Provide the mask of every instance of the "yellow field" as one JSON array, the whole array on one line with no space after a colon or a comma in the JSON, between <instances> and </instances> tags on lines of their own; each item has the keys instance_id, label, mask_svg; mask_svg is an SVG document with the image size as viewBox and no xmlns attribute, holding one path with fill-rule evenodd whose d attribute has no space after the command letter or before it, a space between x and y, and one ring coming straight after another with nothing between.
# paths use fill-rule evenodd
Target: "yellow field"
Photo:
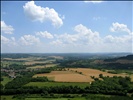
<instances>
[{"instance_id":1,"label":"yellow field","mask_svg":"<svg viewBox=\"0 0 133 100\"><path fill-rule=\"evenodd\" d=\"M32 77L37 77L37 76L41 77L46 76L49 78L53 78L55 80L53 81L62 82L87 82L94 81L92 79L88 77L74 72L68 71L52 71L51 73L45 74L37 74L34 76Z\"/></svg>"},{"instance_id":2,"label":"yellow field","mask_svg":"<svg viewBox=\"0 0 133 100\"><path fill-rule=\"evenodd\" d=\"M31 61L35 59L36 58L30 57L26 58L19 58L15 59L9 58L5 58L3 59L10 60L16 60L16 61L20 60L27 61Z\"/></svg>"},{"instance_id":3,"label":"yellow field","mask_svg":"<svg viewBox=\"0 0 133 100\"><path fill-rule=\"evenodd\" d=\"M94 81L90 76L100 77L99 76L99 74L103 74L103 76L107 76L111 77L116 76L120 76L124 77L127 75L125 74L113 74L105 72L100 71L95 69L85 68L69 68L69 70L65 69L68 71L52 71L51 73L37 74L32 77L38 77L36 76L40 77L47 76L48 78L52 78L55 80L53 81L62 82L90 82ZM81 74L79 73L82 72Z\"/></svg>"},{"instance_id":4,"label":"yellow field","mask_svg":"<svg viewBox=\"0 0 133 100\"><path fill-rule=\"evenodd\" d=\"M133 73L132 75L130 75L131 80L133 83Z\"/></svg>"},{"instance_id":5,"label":"yellow field","mask_svg":"<svg viewBox=\"0 0 133 100\"><path fill-rule=\"evenodd\" d=\"M70 68L69 70L73 71L82 72L82 74L88 76L92 76L99 77L99 74L103 74L103 76L107 76L111 77L116 76L123 76L123 77L127 75L123 74L113 74L101 71L96 69L84 68Z\"/></svg>"},{"instance_id":6,"label":"yellow field","mask_svg":"<svg viewBox=\"0 0 133 100\"><path fill-rule=\"evenodd\" d=\"M53 67L59 64L48 64L43 66L40 65L39 67L39 65L31 67L27 67L27 69L35 69L40 68L38 69L44 68Z\"/></svg>"}]
</instances>

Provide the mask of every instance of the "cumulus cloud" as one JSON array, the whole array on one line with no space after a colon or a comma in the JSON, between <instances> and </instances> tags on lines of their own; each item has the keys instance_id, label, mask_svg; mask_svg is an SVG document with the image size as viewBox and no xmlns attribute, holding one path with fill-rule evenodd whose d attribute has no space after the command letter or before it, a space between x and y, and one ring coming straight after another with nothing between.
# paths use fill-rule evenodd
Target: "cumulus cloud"
<instances>
[{"instance_id":1,"label":"cumulus cloud","mask_svg":"<svg viewBox=\"0 0 133 100\"><path fill-rule=\"evenodd\" d=\"M63 45L63 42L57 39L57 40L51 42L50 44L58 46L61 45Z\"/></svg>"},{"instance_id":2,"label":"cumulus cloud","mask_svg":"<svg viewBox=\"0 0 133 100\"><path fill-rule=\"evenodd\" d=\"M14 29L11 25L7 25L4 21L1 21L1 31L4 33L9 34L13 34Z\"/></svg>"},{"instance_id":3,"label":"cumulus cloud","mask_svg":"<svg viewBox=\"0 0 133 100\"><path fill-rule=\"evenodd\" d=\"M100 39L99 33L94 31L94 32L90 29L89 29L85 26L82 25L82 24L78 24L80 25L75 26L74 31L75 29L76 33L77 31L80 38L81 39L83 40L86 39L86 42L91 43L95 43L100 42L101 38Z\"/></svg>"},{"instance_id":4,"label":"cumulus cloud","mask_svg":"<svg viewBox=\"0 0 133 100\"><path fill-rule=\"evenodd\" d=\"M128 28L127 25L118 23L117 21L116 23L112 23L112 27L111 25L110 30L112 32L126 32L130 34L131 34L131 32Z\"/></svg>"},{"instance_id":5,"label":"cumulus cloud","mask_svg":"<svg viewBox=\"0 0 133 100\"><path fill-rule=\"evenodd\" d=\"M20 43L21 41L22 45L28 45L26 46L31 45L32 45L36 44L40 42L40 39L32 35L25 35L20 38Z\"/></svg>"},{"instance_id":6,"label":"cumulus cloud","mask_svg":"<svg viewBox=\"0 0 133 100\"><path fill-rule=\"evenodd\" d=\"M76 33L74 34L70 34L66 33L59 35L55 35L55 38L57 38L57 41L56 42L60 42L59 41L65 45L65 44L78 45L84 44L82 45L86 44L84 45L89 44L94 44L99 42L100 44L101 40L101 39L98 32L92 32L91 29L89 29L83 25L81 24L77 25L74 27L74 29ZM56 44L55 41L53 42Z\"/></svg>"},{"instance_id":7,"label":"cumulus cloud","mask_svg":"<svg viewBox=\"0 0 133 100\"><path fill-rule=\"evenodd\" d=\"M98 32L95 31L93 31L85 26L81 24L77 25L74 27L74 30L76 33L73 34L65 33L64 34L60 34L60 35L55 34L54 36L56 40L52 41L51 44L56 45L56 46L60 46L60 45L63 46L65 48L66 46L67 48L73 48L76 51L77 49L80 49L79 51L82 51L82 49L87 52L87 49L89 52L102 52L105 51L105 52L113 52L113 51L119 52L120 51L124 52L124 51L131 51L131 45L133 43L132 40L133 38L132 35L129 34L126 34L127 35L113 36L113 35L107 35L108 36L102 37L100 35ZM81 50L80 48L82 48Z\"/></svg>"},{"instance_id":8,"label":"cumulus cloud","mask_svg":"<svg viewBox=\"0 0 133 100\"><path fill-rule=\"evenodd\" d=\"M1 45L6 45L11 47L12 46L17 46L17 41L16 43L15 37L7 38L6 37L1 35Z\"/></svg>"},{"instance_id":9,"label":"cumulus cloud","mask_svg":"<svg viewBox=\"0 0 133 100\"><path fill-rule=\"evenodd\" d=\"M38 32L35 34L45 38L52 39L55 37L50 33L46 31L42 32L40 32L42 31Z\"/></svg>"},{"instance_id":10,"label":"cumulus cloud","mask_svg":"<svg viewBox=\"0 0 133 100\"><path fill-rule=\"evenodd\" d=\"M74 26L74 33L70 33L56 34L52 35L52 34L46 31L42 32L41 31L36 33L34 37L34 35L25 35L21 37L19 38L21 39L16 40L15 37L7 38L3 36L1 36L1 40L3 45L4 43L3 47L8 44L8 47L13 45L18 44L20 48L25 50L29 50L29 46L31 48L31 47L35 49L36 52L36 45L38 48L48 48L46 49L44 49L46 51L49 49L52 50L47 52L52 52L55 48L57 49L53 52L59 51L57 52L132 52L133 36L133 34L130 34L114 35L111 34L103 37L101 37L100 33L92 30L89 28L81 24ZM49 41L45 40L45 44L44 41L40 41L38 37L35 36L38 36L50 39ZM33 52L31 50L29 51ZM132 33L133 33L133 32L129 32ZM43 51L43 49L42 50Z\"/></svg>"},{"instance_id":11,"label":"cumulus cloud","mask_svg":"<svg viewBox=\"0 0 133 100\"><path fill-rule=\"evenodd\" d=\"M120 43L118 44L125 43L131 43L132 41L132 36L128 35L120 36L115 36L109 35L104 37L104 41L108 43Z\"/></svg>"},{"instance_id":12,"label":"cumulus cloud","mask_svg":"<svg viewBox=\"0 0 133 100\"><path fill-rule=\"evenodd\" d=\"M1 35L1 43L2 43L6 44L9 43L10 40L7 38Z\"/></svg>"},{"instance_id":13,"label":"cumulus cloud","mask_svg":"<svg viewBox=\"0 0 133 100\"><path fill-rule=\"evenodd\" d=\"M28 16L31 20L36 21L38 21L43 22L47 20L51 21L53 26L58 27L62 26L63 24L63 22L61 18L60 18L58 13L52 8L51 9L47 7L46 8L39 6L38 6L33 2L35 1L29 1L31 2L27 2L24 6L23 5L24 11L27 17Z\"/></svg>"}]
</instances>

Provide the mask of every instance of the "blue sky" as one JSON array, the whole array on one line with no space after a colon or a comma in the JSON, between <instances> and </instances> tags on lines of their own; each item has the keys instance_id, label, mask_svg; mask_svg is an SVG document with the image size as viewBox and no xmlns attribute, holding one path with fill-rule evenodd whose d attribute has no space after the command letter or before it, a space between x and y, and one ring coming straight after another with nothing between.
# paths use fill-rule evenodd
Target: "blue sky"
<instances>
[{"instance_id":1,"label":"blue sky","mask_svg":"<svg viewBox=\"0 0 133 100\"><path fill-rule=\"evenodd\" d=\"M132 12L133 14L132 5L132 1L104 1L96 2L92 1L88 2L80 1L2 1L1 4L1 52L4 53L44 53L65 53L63 52L69 53L76 52L80 53L109 52L133 52L132 40L133 36L132 28L133 30L132 21Z\"/></svg>"}]
</instances>

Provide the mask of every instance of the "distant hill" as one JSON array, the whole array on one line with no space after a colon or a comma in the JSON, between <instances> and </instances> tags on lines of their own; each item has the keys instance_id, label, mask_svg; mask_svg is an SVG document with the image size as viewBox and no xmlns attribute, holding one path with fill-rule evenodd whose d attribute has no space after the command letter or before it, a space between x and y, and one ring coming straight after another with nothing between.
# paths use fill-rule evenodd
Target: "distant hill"
<instances>
[{"instance_id":1,"label":"distant hill","mask_svg":"<svg viewBox=\"0 0 133 100\"><path fill-rule=\"evenodd\" d=\"M106 59L103 61L108 62L112 62L120 60L131 60L129 61L133 60L133 55L129 55L125 56L116 58Z\"/></svg>"},{"instance_id":2,"label":"distant hill","mask_svg":"<svg viewBox=\"0 0 133 100\"><path fill-rule=\"evenodd\" d=\"M133 60L133 55L128 55L124 57L120 57L116 59L118 60L119 59L132 60Z\"/></svg>"},{"instance_id":3,"label":"distant hill","mask_svg":"<svg viewBox=\"0 0 133 100\"><path fill-rule=\"evenodd\" d=\"M22 58L26 58L32 55L28 54L18 53L2 53L1 56L1 58L10 58L15 59Z\"/></svg>"}]
</instances>

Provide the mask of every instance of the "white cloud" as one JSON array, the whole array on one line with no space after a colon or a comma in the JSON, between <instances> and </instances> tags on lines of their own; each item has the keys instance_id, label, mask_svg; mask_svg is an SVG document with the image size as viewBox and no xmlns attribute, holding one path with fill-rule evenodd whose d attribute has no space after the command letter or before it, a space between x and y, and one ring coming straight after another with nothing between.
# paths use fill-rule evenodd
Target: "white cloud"
<instances>
[{"instance_id":1,"label":"white cloud","mask_svg":"<svg viewBox=\"0 0 133 100\"><path fill-rule=\"evenodd\" d=\"M125 43L131 43L132 39L132 36L131 35L117 36L108 35L107 37L106 35L104 39L105 43L115 43L116 45L116 43L120 44Z\"/></svg>"},{"instance_id":2,"label":"white cloud","mask_svg":"<svg viewBox=\"0 0 133 100\"><path fill-rule=\"evenodd\" d=\"M64 33L66 34L56 35L54 36L61 41L62 41L62 43L68 44L72 44L77 41L79 37L78 36L77 34L72 34Z\"/></svg>"},{"instance_id":3,"label":"white cloud","mask_svg":"<svg viewBox=\"0 0 133 100\"><path fill-rule=\"evenodd\" d=\"M32 35L25 35L20 38L20 43L21 41L22 45L32 45L36 44L40 42L39 38L36 37Z\"/></svg>"},{"instance_id":4,"label":"white cloud","mask_svg":"<svg viewBox=\"0 0 133 100\"><path fill-rule=\"evenodd\" d=\"M3 36L1 36L1 40L4 48L5 47L8 46L7 52L9 48L9 45L12 50L21 50L21 52L39 52L38 48L42 48L40 50L42 53L44 49L44 52L133 52L132 50L133 38L133 34L115 35L108 35L104 37L101 37L100 33L93 31L87 27L81 24L74 26L74 33L55 34L53 35L50 33L46 31L42 32L37 32L35 37L34 35L25 35L20 38L21 39L16 40L15 37L7 38ZM41 42L37 36L40 36L46 38L51 39L46 42L45 39L44 42L42 38ZM132 31L131 33L133 33ZM18 46L15 46L16 45Z\"/></svg>"},{"instance_id":5,"label":"white cloud","mask_svg":"<svg viewBox=\"0 0 133 100\"><path fill-rule=\"evenodd\" d=\"M75 46L76 45L82 45L91 44L91 45L96 43L100 43L101 41L101 39L98 32L92 32L91 29L89 29L81 24L80 24L76 26L75 25L74 30L77 32L74 34L70 34L66 33L59 35L55 35L55 39L56 37L58 41L56 42L61 41L64 45L68 44L66 45L70 44Z\"/></svg>"},{"instance_id":6,"label":"white cloud","mask_svg":"<svg viewBox=\"0 0 133 100\"><path fill-rule=\"evenodd\" d=\"M42 32L40 32L42 31L38 32L35 34L45 38L52 39L54 38L52 34L46 31Z\"/></svg>"},{"instance_id":7,"label":"white cloud","mask_svg":"<svg viewBox=\"0 0 133 100\"><path fill-rule=\"evenodd\" d=\"M60 18L58 13L52 8L51 9L47 7L46 8L39 6L38 6L33 2L35 1L31 1L29 2L28 2L23 6L25 14L32 20L34 21L38 21L43 22L47 20L50 20L51 21L53 26L58 27L62 26L63 24L63 22L61 18Z\"/></svg>"},{"instance_id":8,"label":"white cloud","mask_svg":"<svg viewBox=\"0 0 133 100\"><path fill-rule=\"evenodd\" d=\"M9 43L10 40L7 38L1 35L1 43L4 44L2 43L6 44Z\"/></svg>"},{"instance_id":9,"label":"white cloud","mask_svg":"<svg viewBox=\"0 0 133 100\"><path fill-rule=\"evenodd\" d=\"M104 1L100 0L86 0L83 2L88 3L92 3L96 4L97 3L102 3Z\"/></svg>"},{"instance_id":10,"label":"white cloud","mask_svg":"<svg viewBox=\"0 0 133 100\"><path fill-rule=\"evenodd\" d=\"M93 32L91 31L93 30L89 29L81 24L80 24L76 26L75 25L74 31L75 29L76 33L77 31L80 38L80 40L86 40L86 42L91 43L97 43L101 41L101 39L98 32Z\"/></svg>"},{"instance_id":11,"label":"white cloud","mask_svg":"<svg viewBox=\"0 0 133 100\"><path fill-rule=\"evenodd\" d=\"M13 34L14 28L10 25L5 25L7 24L3 21L1 21L1 31L4 33L9 34Z\"/></svg>"},{"instance_id":12,"label":"white cloud","mask_svg":"<svg viewBox=\"0 0 133 100\"><path fill-rule=\"evenodd\" d=\"M57 39L57 40L51 42L50 44L58 46L61 45L63 45L62 41L61 41Z\"/></svg>"},{"instance_id":13,"label":"white cloud","mask_svg":"<svg viewBox=\"0 0 133 100\"><path fill-rule=\"evenodd\" d=\"M111 25L110 30L112 32L126 32L130 34L131 34L131 32L127 27L127 25L118 23L117 21L116 23L112 23L112 27Z\"/></svg>"},{"instance_id":14,"label":"white cloud","mask_svg":"<svg viewBox=\"0 0 133 100\"><path fill-rule=\"evenodd\" d=\"M56 34L54 35L57 40L51 42L51 44L58 46L62 46L66 49L67 48L71 48L72 51L76 51L93 52L120 52L120 51L124 52L126 51L131 52L132 48L131 50L131 44L133 43L132 40L133 39L132 35L128 34L126 35L116 36L108 35L104 37L100 37L100 34L97 32L93 31L85 26L81 24L74 26L74 29L76 33L74 34L70 34L66 33L59 35Z\"/></svg>"},{"instance_id":15,"label":"white cloud","mask_svg":"<svg viewBox=\"0 0 133 100\"><path fill-rule=\"evenodd\" d=\"M15 41L15 37L11 37L11 40L14 41Z\"/></svg>"},{"instance_id":16,"label":"white cloud","mask_svg":"<svg viewBox=\"0 0 133 100\"><path fill-rule=\"evenodd\" d=\"M7 45L8 47L11 46L9 47L13 46L17 46L17 41L16 43L15 37L11 37L11 39L5 37L1 35L1 45Z\"/></svg>"}]
</instances>

